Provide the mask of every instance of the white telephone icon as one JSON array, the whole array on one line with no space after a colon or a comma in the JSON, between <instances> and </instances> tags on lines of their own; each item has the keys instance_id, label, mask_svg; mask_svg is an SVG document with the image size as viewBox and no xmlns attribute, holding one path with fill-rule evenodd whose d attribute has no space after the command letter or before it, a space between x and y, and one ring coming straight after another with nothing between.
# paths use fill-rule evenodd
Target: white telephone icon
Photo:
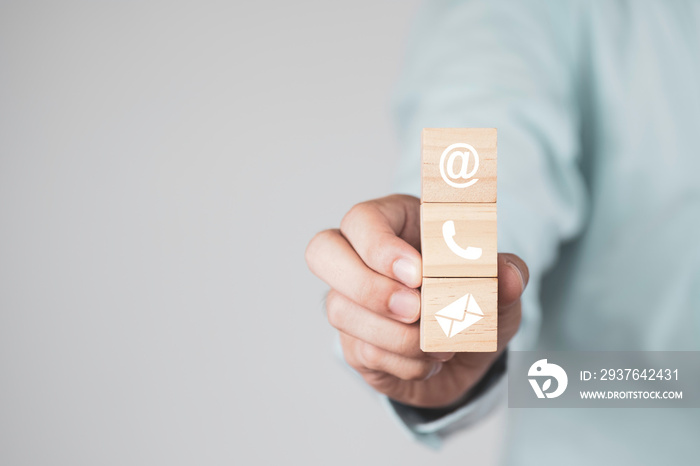
<instances>
[{"instance_id":1,"label":"white telephone icon","mask_svg":"<svg viewBox=\"0 0 700 466\"><path fill-rule=\"evenodd\" d=\"M469 246L465 248L460 247L454 240L456 233L454 222L455 221L449 220L443 224L442 229L444 240L450 250L458 256L468 260L476 260L480 258L482 254L482 248L473 247Z\"/></svg>"}]
</instances>

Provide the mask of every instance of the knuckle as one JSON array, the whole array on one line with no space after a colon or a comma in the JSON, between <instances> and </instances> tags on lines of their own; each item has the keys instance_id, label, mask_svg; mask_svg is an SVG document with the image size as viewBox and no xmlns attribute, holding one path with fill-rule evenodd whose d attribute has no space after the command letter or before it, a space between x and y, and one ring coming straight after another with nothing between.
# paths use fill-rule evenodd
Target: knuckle
<instances>
[{"instance_id":1,"label":"knuckle","mask_svg":"<svg viewBox=\"0 0 700 466\"><path fill-rule=\"evenodd\" d=\"M343 231L349 229L347 228L356 223L362 223L367 216L374 208L372 201L366 201L355 205L346 213L341 222L341 230Z\"/></svg>"},{"instance_id":2,"label":"knuckle","mask_svg":"<svg viewBox=\"0 0 700 466\"><path fill-rule=\"evenodd\" d=\"M346 362L350 367L359 372L361 371L362 367L362 365L358 362L357 358L353 355L351 350L345 347L343 347L343 356Z\"/></svg>"},{"instance_id":3,"label":"knuckle","mask_svg":"<svg viewBox=\"0 0 700 466\"><path fill-rule=\"evenodd\" d=\"M337 329L341 329L344 327L343 320L344 313L342 309L342 300L339 294L332 290L327 294L326 301L326 308L327 318L331 326Z\"/></svg>"},{"instance_id":4,"label":"knuckle","mask_svg":"<svg viewBox=\"0 0 700 466\"><path fill-rule=\"evenodd\" d=\"M381 393L387 393L381 388L386 386L385 382L386 373L381 372L377 371L366 371L361 375L367 383Z\"/></svg>"},{"instance_id":5,"label":"knuckle","mask_svg":"<svg viewBox=\"0 0 700 466\"><path fill-rule=\"evenodd\" d=\"M349 338L341 333L340 336L340 342L342 350L343 356L347 364L358 372L362 369L362 365L359 361L356 353L357 351L357 345L354 339Z\"/></svg>"},{"instance_id":6,"label":"knuckle","mask_svg":"<svg viewBox=\"0 0 700 466\"><path fill-rule=\"evenodd\" d=\"M318 232L309 242L305 251L305 259L309 267L313 270L317 260L319 248L330 242L335 235L337 231L330 229Z\"/></svg>"},{"instance_id":7,"label":"knuckle","mask_svg":"<svg viewBox=\"0 0 700 466\"><path fill-rule=\"evenodd\" d=\"M360 349L360 353L362 360L367 368L373 369L377 369L381 361L381 351L375 346L368 343L364 343Z\"/></svg>"}]
</instances>

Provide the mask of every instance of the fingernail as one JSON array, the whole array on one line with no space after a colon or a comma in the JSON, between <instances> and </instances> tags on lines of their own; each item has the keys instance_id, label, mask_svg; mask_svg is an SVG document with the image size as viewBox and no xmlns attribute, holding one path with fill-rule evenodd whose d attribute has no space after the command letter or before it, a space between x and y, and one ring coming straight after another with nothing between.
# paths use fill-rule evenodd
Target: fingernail
<instances>
[{"instance_id":1,"label":"fingernail","mask_svg":"<svg viewBox=\"0 0 700 466\"><path fill-rule=\"evenodd\" d=\"M521 290L525 289L526 284L524 280L523 274L519 268L515 263L510 261L506 261L509 266L516 272L520 280L521 284Z\"/></svg>"},{"instance_id":2,"label":"fingernail","mask_svg":"<svg viewBox=\"0 0 700 466\"><path fill-rule=\"evenodd\" d=\"M443 366L443 364L439 362L435 363L430 373L426 376L424 380L427 380L431 378L440 372Z\"/></svg>"},{"instance_id":3,"label":"fingernail","mask_svg":"<svg viewBox=\"0 0 700 466\"><path fill-rule=\"evenodd\" d=\"M433 353L428 353L429 357L436 359L442 362L443 362L447 361L453 357L455 353L453 352L431 352Z\"/></svg>"},{"instance_id":4,"label":"fingernail","mask_svg":"<svg viewBox=\"0 0 700 466\"><path fill-rule=\"evenodd\" d=\"M420 300L416 294L405 290L395 292L391 297L389 303L389 307L392 312L398 316L411 321L416 319L420 310Z\"/></svg>"},{"instance_id":5,"label":"fingernail","mask_svg":"<svg viewBox=\"0 0 700 466\"><path fill-rule=\"evenodd\" d=\"M418 268L413 262L404 258L402 258L395 261L392 266L394 275L402 282L406 284L412 284L416 283L420 280Z\"/></svg>"}]
</instances>

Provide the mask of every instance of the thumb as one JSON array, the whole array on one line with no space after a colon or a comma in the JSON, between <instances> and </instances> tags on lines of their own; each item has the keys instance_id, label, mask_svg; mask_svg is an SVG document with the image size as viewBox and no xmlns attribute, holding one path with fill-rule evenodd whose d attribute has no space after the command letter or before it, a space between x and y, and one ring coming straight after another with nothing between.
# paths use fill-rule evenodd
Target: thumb
<instances>
[{"instance_id":1,"label":"thumb","mask_svg":"<svg viewBox=\"0 0 700 466\"><path fill-rule=\"evenodd\" d=\"M527 266L523 260L515 254L505 253L498 253L498 276L499 280L498 285L498 295L499 307L503 308L508 307L519 301L520 297L525 289L529 280L529 271Z\"/></svg>"}]
</instances>

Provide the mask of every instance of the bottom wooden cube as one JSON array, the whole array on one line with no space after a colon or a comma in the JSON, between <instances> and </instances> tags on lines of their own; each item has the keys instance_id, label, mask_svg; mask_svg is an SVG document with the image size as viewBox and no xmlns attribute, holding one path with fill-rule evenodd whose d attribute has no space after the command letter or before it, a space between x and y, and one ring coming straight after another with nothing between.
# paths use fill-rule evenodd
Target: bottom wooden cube
<instances>
[{"instance_id":1,"label":"bottom wooden cube","mask_svg":"<svg viewBox=\"0 0 700 466\"><path fill-rule=\"evenodd\" d=\"M498 295L498 278L424 278L421 293L421 350L428 352L493 352L497 350Z\"/></svg>"}]
</instances>

